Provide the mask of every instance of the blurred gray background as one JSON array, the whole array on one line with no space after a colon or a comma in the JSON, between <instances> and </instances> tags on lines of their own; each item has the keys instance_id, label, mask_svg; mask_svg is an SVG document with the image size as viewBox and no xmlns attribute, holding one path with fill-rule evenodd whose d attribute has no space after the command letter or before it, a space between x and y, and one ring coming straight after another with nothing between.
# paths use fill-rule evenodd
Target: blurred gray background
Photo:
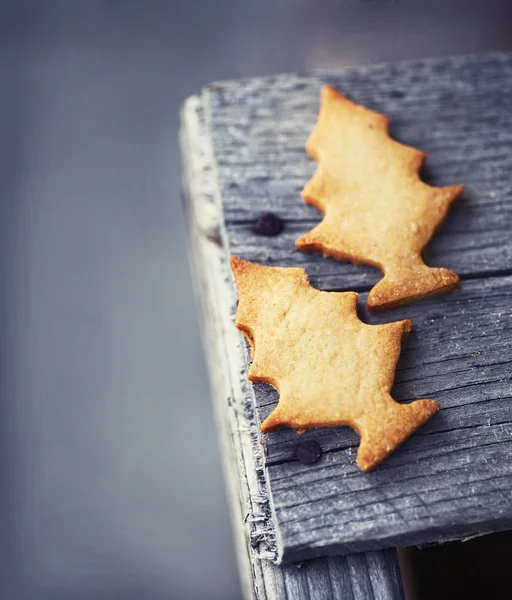
<instances>
[{"instance_id":1,"label":"blurred gray background","mask_svg":"<svg viewBox=\"0 0 512 600\"><path fill-rule=\"evenodd\" d=\"M509 0L437 1L217 0L185 1L131 0L0 1L0 317L0 597L4 600L76 600L237 599L240 594L193 294L180 197L180 172L177 136L179 107L184 98L212 80L414 57L512 49L512 8Z\"/></svg>"}]
</instances>

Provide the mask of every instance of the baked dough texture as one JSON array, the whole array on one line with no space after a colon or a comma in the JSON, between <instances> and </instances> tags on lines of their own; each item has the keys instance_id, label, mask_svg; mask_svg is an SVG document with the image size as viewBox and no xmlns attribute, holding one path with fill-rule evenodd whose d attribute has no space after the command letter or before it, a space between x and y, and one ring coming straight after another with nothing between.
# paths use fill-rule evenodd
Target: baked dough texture
<instances>
[{"instance_id":1,"label":"baked dough texture","mask_svg":"<svg viewBox=\"0 0 512 600\"><path fill-rule=\"evenodd\" d=\"M426 184L420 179L419 172L426 158L424 152L393 140L389 135L389 118L350 101L332 87L325 85L321 92L321 106L318 120L307 142L307 151L318 164L317 172L302 191L305 202L316 207L324 216L320 224L297 240L296 245L299 250L318 252L338 260L369 264L381 268L385 277L373 287L367 300L370 310L386 310L433 295L449 291L457 287L460 277L446 268L430 268L423 262L422 251L444 219L451 203L463 193L463 186L435 187Z\"/></svg>"},{"instance_id":2,"label":"baked dough texture","mask_svg":"<svg viewBox=\"0 0 512 600\"><path fill-rule=\"evenodd\" d=\"M390 396L403 335L410 331L411 323L405 320L382 325L367 325L358 318L356 308L357 296L355 292L324 292L311 287L304 268L265 267L232 256L231 264L238 289L237 328L242 331L250 342L253 358L249 373L250 381L271 384L280 394L278 406L261 425L261 432L269 432L288 426L302 432L311 428L322 427L349 426L359 433L361 440L357 456L357 463L363 471L369 471L378 465L416 430L438 411L439 405L435 400L418 400L409 404L399 404Z\"/></svg>"}]
</instances>

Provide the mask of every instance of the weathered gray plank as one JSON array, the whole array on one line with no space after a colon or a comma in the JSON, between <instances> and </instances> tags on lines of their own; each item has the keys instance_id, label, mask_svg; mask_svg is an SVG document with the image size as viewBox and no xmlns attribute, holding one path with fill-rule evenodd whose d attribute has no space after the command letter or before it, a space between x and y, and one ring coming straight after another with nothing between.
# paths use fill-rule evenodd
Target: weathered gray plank
<instances>
[{"instance_id":1,"label":"weathered gray plank","mask_svg":"<svg viewBox=\"0 0 512 600\"><path fill-rule=\"evenodd\" d=\"M512 54L494 54L358 68L307 77L285 76L214 85L204 93L224 214L223 233L233 254L265 264L305 266L314 285L322 289L368 289L380 276L374 268L344 264L294 250L294 239L320 220L319 214L300 200L300 190L316 168L304 153L304 144L317 116L320 83L331 83L355 100L390 116L392 135L429 153L424 179L436 185L463 183L467 190L428 249L430 264L448 267L463 275L462 290L382 315L367 315L362 295L362 317L372 323L410 317L415 329L405 342L393 394L401 401L430 396L440 401L442 411L374 473L362 474L354 464L358 436L346 429L311 431L300 438L295 432L287 430L265 436L267 484L271 495L280 559L293 560L334 552L348 552L446 539L506 528L512 526L512 385L509 367L512 361L511 325L512 193ZM277 211L285 220L285 232L274 238L256 237L250 229L256 216L264 210ZM297 441L307 438L318 440L325 452L322 460L306 467L293 460ZM274 406L278 395L266 386L254 386L256 416L261 421Z\"/></svg>"},{"instance_id":2,"label":"weathered gray plank","mask_svg":"<svg viewBox=\"0 0 512 600\"><path fill-rule=\"evenodd\" d=\"M317 510L333 539L351 539L349 547L365 548L367 539L373 536L382 543L411 544L411 531L407 532L405 526L421 528L421 540L437 539L440 530L443 535L469 535L476 524L482 531L510 526L510 511L512 419L511 377L512 277L463 282L460 293L445 296L442 315L433 310L441 299L434 299L396 311L396 316L411 318L416 330L406 339L398 370L394 392L397 399L403 400L431 396L441 401L442 411L412 438L373 475L361 476L354 462L358 437L348 429L310 431L304 437L317 440L327 454L323 462L305 469L293 462L298 435L290 429L266 436L267 462L277 520L284 535L297 541L297 531L307 522L310 529L318 526L310 511ZM262 408L262 419L270 410L269 401L275 404L275 392L266 386L255 386L256 397ZM354 508L367 505L360 518L372 518L372 523L354 524ZM366 314L366 321L383 321L384 317ZM394 523L391 536L388 528L378 527ZM317 529L314 536L323 538L323 530ZM300 502L307 506L308 516L303 511ZM400 527L394 522L397 517L402 521ZM306 497L301 489L307 485ZM394 513L387 510L391 502ZM354 541L360 536L362 545ZM421 464L421 476L416 472Z\"/></svg>"},{"instance_id":3,"label":"weathered gray plank","mask_svg":"<svg viewBox=\"0 0 512 600\"><path fill-rule=\"evenodd\" d=\"M197 276L198 290L202 308L203 326L221 446L231 505L240 568L246 598L285 600L328 600L334 598L345 600L393 600L403 598L403 594L396 552L389 550L354 556L313 559L297 565L275 565L274 560L273 529L265 480L251 388L246 381L247 373L243 343L233 325L236 299L229 272L227 247L219 236L220 216L218 190L213 172L214 158L204 119L202 102L197 98L191 98L184 108L181 140L183 150L186 203L191 250Z\"/></svg>"},{"instance_id":4,"label":"weathered gray plank","mask_svg":"<svg viewBox=\"0 0 512 600\"><path fill-rule=\"evenodd\" d=\"M417 61L388 66L359 67L332 74L325 73L309 77L287 76L258 79L215 85L208 92L211 105L211 123L226 223L231 251L255 262L308 266L314 284L324 289L363 289L374 284L379 277L377 269L340 264L332 260L305 256L294 249L295 240L320 221L319 212L301 202L300 191L317 167L304 152L305 142L315 122L319 104L319 89L322 83L331 83L356 101L388 115L391 119L391 133L399 140L422 149L429 154L424 174L425 180L434 185L462 183L467 187L465 194L452 210L443 228L427 250L429 263L450 268L464 277L509 270L512 263L512 240L509 233L512 222L512 58L505 53L486 56ZM251 232L250 225L259 213L268 210L275 211L285 219L285 233L278 238L261 240Z\"/></svg>"}]
</instances>

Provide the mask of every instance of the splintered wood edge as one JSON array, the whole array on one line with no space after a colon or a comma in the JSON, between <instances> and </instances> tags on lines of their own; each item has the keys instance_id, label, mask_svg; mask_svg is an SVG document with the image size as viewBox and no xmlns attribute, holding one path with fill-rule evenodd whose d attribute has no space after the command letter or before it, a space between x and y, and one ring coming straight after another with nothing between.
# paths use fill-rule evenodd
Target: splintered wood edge
<instances>
[{"instance_id":1,"label":"splintered wood edge","mask_svg":"<svg viewBox=\"0 0 512 600\"><path fill-rule=\"evenodd\" d=\"M255 414L253 391L247 380L247 367L242 336L235 328L236 296L231 275L214 154L208 123L208 90L204 90L201 96L191 96L182 108L180 138L183 162L183 184L189 234L189 247L196 279L196 291L202 314L202 333L206 352L221 453L235 537L236 553L245 598L263 600L296 598L296 591L312 599L334 594L338 597L349 595L355 600L372 599L389 600L403 597L401 578L395 550L376 551L343 557L328 557L306 561L300 569L295 565L276 565L275 527L273 523Z\"/></svg>"},{"instance_id":2,"label":"splintered wood edge","mask_svg":"<svg viewBox=\"0 0 512 600\"><path fill-rule=\"evenodd\" d=\"M240 358L244 354L240 351L230 355L229 347L237 349L238 341L233 339L228 343L225 336L234 337L226 327L226 316L222 315L221 306L232 307L233 300L225 295L226 291L220 276L223 257L220 234L221 211L215 174L211 171L214 167L213 149L208 134L201 97L193 96L186 101L182 109L180 139L183 161L183 184L189 232L189 249L195 271L196 295L201 307L203 341L205 348L216 421L235 539L236 553L245 598L253 598L253 580L258 581L258 574L252 570L258 563L252 560L251 551L246 539L250 534L250 525L240 526L245 520L244 510L256 512L251 498L260 491L250 431L243 417L245 410L245 397L240 379L245 367Z\"/></svg>"}]
</instances>

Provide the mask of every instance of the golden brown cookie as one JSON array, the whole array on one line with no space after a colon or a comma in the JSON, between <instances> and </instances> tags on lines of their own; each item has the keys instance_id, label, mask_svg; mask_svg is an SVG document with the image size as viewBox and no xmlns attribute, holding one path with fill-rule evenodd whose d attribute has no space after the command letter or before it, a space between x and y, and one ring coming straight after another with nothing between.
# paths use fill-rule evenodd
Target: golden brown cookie
<instances>
[{"instance_id":1,"label":"golden brown cookie","mask_svg":"<svg viewBox=\"0 0 512 600\"><path fill-rule=\"evenodd\" d=\"M243 332L251 344L253 359L249 372L250 381L268 383L280 392L279 405L261 425L261 431L266 432L290 426L301 432L314 427L331 427L345 425L355 429L361 437L357 460L362 471L369 471L381 462L439 409L438 402L431 400L419 400L409 404L400 404L394 401L390 394L403 335L410 331L410 322L406 320L383 325L368 325L359 320L356 310L357 293L322 292L311 287L305 271L299 268L266 267L231 257L231 264L238 288L237 328Z\"/></svg>"},{"instance_id":2,"label":"golden brown cookie","mask_svg":"<svg viewBox=\"0 0 512 600\"><path fill-rule=\"evenodd\" d=\"M422 259L422 251L445 217L450 203L463 192L463 186L433 187L421 181L419 172L426 158L425 152L402 144L390 138L388 131L389 121L387 117L350 101L330 86L323 86L321 94L321 108L317 123L307 142L307 151L318 164L317 172L303 190L304 200L324 213L324 218L320 224L297 240L297 248L306 251L316 251L339 260L370 264L380 268L385 276L369 293L368 305L371 310L384 310L454 289L458 285L459 277L445 268L429 268Z\"/></svg>"}]
</instances>

